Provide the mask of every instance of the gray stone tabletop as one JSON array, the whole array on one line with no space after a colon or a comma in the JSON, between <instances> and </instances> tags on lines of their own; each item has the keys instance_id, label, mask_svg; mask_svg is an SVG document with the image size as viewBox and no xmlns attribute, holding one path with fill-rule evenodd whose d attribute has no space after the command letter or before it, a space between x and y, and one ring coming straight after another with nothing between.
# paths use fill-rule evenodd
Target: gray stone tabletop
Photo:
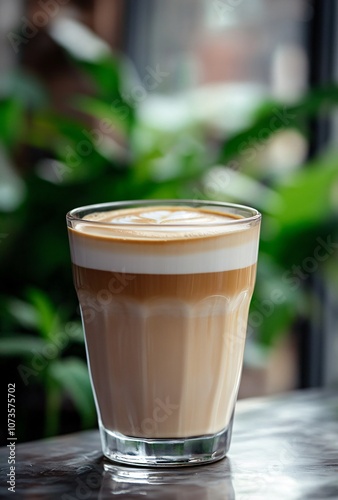
<instances>
[{"instance_id":1,"label":"gray stone tabletop","mask_svg":"<svg viewBox=\"0 0 338 500\"><path fill-rule=\"evenodd\" d=\"M98 431L91 431L22 444L17 443L15 447L15 493L8 490L10 447L0 447L0 498L50 499L75 500L116 498L120 499L199 500L260 500L265 499L300 500L304 499L311 500L338 499L338 391L311 391L294 392L280 396L239 401L236 410L232 443L227 458L213 464L171 469L153 469L122 466L105 461L102 456Z\"/></svg>"}]
</instances>

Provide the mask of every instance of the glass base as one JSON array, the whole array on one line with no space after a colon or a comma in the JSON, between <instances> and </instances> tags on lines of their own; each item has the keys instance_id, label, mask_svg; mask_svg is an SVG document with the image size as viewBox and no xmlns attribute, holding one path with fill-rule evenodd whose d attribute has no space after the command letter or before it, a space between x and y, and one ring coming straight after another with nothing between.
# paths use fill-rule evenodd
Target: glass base
<instances>
[{"instance_id":1,"label":"glass base","mask_svg":"<svg viewBox=\"0 0 338 500\"><path fill-rule=\"evenodd\" d=\"M232 427L232 418L229 426L224 430L214 435L209 435L190 438L157 439L141 438L131 437L109 431L102 426L100 430L101 436L103 453L109 460L125 464L148 467L173 467L197 465L214 462L224 458L230 446Z\"/></svg>"}]
</instances>

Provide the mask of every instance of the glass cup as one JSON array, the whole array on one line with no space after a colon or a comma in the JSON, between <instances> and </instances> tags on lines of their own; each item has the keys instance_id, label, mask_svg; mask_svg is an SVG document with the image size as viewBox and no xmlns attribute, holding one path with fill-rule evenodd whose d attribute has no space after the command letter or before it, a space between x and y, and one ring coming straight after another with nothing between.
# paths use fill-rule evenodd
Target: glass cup
<instances>
[{"instance_id":1,"label":"glass cup","mask_svg":"<svg viewBox=\"0 0 338 500\"><path fill-rule=\"evenodd\" d=\"M75 209L67 214L67 221L75 287L78 295L85 336L88 363L97 412L103 452L108 459L127 464L156 467L165 467L213 462L225 457L230 445L233 417L241 375L249 306L255 282L261 215L253 208L221 202L182 200L152 200L105 203Z\"/></svg>"}]
</instances>

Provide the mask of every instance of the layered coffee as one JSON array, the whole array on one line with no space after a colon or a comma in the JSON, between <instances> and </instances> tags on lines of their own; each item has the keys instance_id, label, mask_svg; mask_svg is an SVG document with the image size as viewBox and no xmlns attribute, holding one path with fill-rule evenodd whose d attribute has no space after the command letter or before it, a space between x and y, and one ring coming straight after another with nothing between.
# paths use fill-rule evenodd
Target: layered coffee
<instances>
[{"instance_id":1,"label":"layered coffee","mask_svg":"<svg viewBox=\"0 0 338 500\"><path fill-rule=\"evenodd\" d=\"M246 224L246 220L231 214L202 208L162 206L92 213L75 222L69 230L75 284L79 299L85 332L88 359L100 422L106 430L126 436L157 439L202 436L215 434L227 428L231 420L239 386L249 305L255 281L259 224Z\"/></svg>"}]
</instances>

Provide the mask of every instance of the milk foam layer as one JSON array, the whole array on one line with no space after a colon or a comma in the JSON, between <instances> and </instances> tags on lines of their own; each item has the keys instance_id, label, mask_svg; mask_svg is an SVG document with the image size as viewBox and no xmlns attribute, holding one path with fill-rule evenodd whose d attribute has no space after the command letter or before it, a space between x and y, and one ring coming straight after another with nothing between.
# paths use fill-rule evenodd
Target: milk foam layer
<instances>
[{"instance_id":1,"label":"milk foam layer","mask_svg":"<svg viewBox=\"0 0 338 500\"><path fill-rule=\"evenodd\" d=\"M250 226L245 220L229 214L187 207L163 207L155 208L129 209L91 214L84 219L73 222L73 229L69 228L69 233L73 263L79 266L98 270L140 274L185 274L207 272L219 272L248 267L256 263L258 250L258 237L259 225Z\"/></svg>"}]
</instances>

